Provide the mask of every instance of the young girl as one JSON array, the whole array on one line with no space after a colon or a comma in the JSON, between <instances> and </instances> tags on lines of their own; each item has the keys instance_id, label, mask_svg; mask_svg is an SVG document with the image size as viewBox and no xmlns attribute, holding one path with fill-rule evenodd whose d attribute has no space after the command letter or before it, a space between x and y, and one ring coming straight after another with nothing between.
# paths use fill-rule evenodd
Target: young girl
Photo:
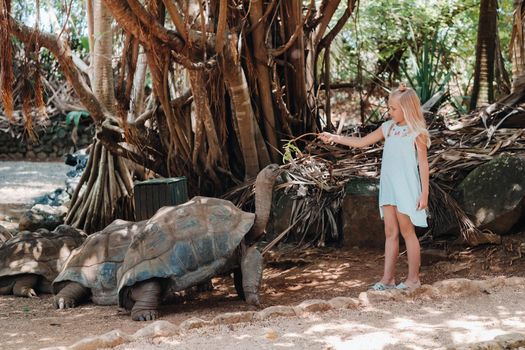
<instances>
[{"instance_id":1,"label":"young girl","mask_svg":"<svg viewBox=\"0 0 525 350\"><path fill-rule=\"evenodd\" d=\"M427 149L430 145L430 140L419 99L415 91L402 84L390 94L388 102L389 113L391 120L384 122L381 127L364 137L346 137L325 132L320 134L319 138L326 143L334 142L352 147L363 147L374 144L384 139L385 141L382 159L379 196L379 206L381 217L384 221L385 235L385 256L384 273L382 279L372 286L372 290L403 289L414 289L419 287L420 249L414 226L427 227L427 220L426 209L428 205L429 185L429 169L427 155ZM406 280L395 286L395 267L399 252L399 233L401 233L406 243L409 270Z\"/></svg>"}]
</instances>

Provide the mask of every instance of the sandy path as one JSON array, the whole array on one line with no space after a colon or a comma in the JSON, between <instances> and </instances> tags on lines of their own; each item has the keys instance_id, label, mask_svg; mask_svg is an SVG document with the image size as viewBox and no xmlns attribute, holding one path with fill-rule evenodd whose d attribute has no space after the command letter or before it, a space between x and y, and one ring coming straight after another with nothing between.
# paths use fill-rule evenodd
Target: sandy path
<instances>
[{"instance_id":1,"label":"sandy path","mask_svg":"<svg viewBox=\"0 0 525 350\"><path fill-rule=\"evenodd\" d=\"M59 187L65 188L66 173L73 168L61 162L22 162L0 161L0 203L5 203L22 204L31 203L34 198L49 192L52 192Z\"/></svg>"},{"instance_id":2,"label":"sandy path","mask_svg":"<svg viewBox=\"0 0 525 350\"><path fill-rule=\"evenodd\" d=\"M54 191L58 188L65 188L66 173L73 168L61 162L38 162L16 161L0 161L0 224L11 229L18 227L18 219L22 213L30 208L35 198Z\"/></svg>"},{"instance_id":3,"label":"sandy path","mask_svg":"<svg viewBox=\"0 0 525 350\"><path fill-rule=\"evenodd\" d=\"M525 304L525 290L507 289L486 294L436 301L409 301L404 304L391 302L358 310L330 311L325 314L314 314L288 319L273 319L255 324L247 323L221 327L208 326L199 330L184 331L166 342L189 344L188 348L199 349L201 338L210 344L206 349L235 348L235 341L245 342L238 347L253 345L257 348L287 348L281 342L297 349L306 346L322 349L330 346L344 348L345 342L358 341L360 335L371 334L370 341L385 342L373 334L397 334L402 326L416 329L427 343L446 344L447 337L455 341L462 341L458 336L466 334L469 341L476 337L445 319L457 317L451 313L457 310L458 320L470 314L474 317L464 328L475 328L479 324L486 328L508 332L514 331L506 323L514 322L525 330L524 311L520 303ZM272 252L267 258L261 297L265 307L277 305L296 305L307 299L330 299L336 297L356 297L382 275L382 252L364 249L358 250L326 247L290 252ZM0 350L30 350L54 346L65 347L87 337L97 337L115 329L129 335L149 324L130 321L129 314L120 312L115 306L98 306L88 303L71 310L55 310L51 304L51 295L43 295L34 299L0 296ZM525 277L525 257L516 260L515 248L525 241L525 233L505 237L502 245L450 251L450 258L422 268L421 278L424 283L430 284L450 278L467 278L473 280L484 280L503 275ZM160 319L177 326L193 316L211 323L218 314L254 310L236 296L231 278L214 279L215 290L196 295L194 299L176 300L170 305L162 305ZM398 274L400 280L406 273L405 256L400 259ZM457 307L462 306L464 300L473 311L464 308L463 315ZM456 334L443 330L445 326L459 329ZM495 315L491 326L486 318ZM427 314L416 314L422 310ZM413 328L409 322L418 325ZM402 337L408 337L406 330Z\"/></svg>"},{"instance_id":4,"label":"sandy path","mask_svg":"<svg viewBox=\"0 0 525 350\"><path fill-rule=\"evenodd\" d=\"M490 340L498 336L511 333L522 333L525 340L525 285L516 287L508 286L475 296L436 301L393 301L376 303L357 310L334 310L318 313L312 313L297 317L282 317L269 320L222 326L210 326L194 330L184 331L173 337L149 339L123 344L115 349L244 349L424 349L449 347Z\"/></svg>"}]
</instances>

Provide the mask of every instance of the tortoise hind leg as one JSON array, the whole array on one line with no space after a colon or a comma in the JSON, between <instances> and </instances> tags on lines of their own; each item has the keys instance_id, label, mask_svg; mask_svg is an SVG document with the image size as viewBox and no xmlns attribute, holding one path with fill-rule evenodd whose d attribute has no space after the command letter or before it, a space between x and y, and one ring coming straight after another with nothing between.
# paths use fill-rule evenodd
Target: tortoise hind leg
<instances>
[{"instance_id":1,"label":"tortoise hind leg","mask_svg":"<svg viewBox=\"0 0 525 350\"><path fill-rule=\"evenodd\" d=\"M66 284L53 299L53 304L55 308L60 309L74 308L82 301L84 301L88 297L90 293L89 289L76 282L68 281Z\"/></svg>"},{"instance_id":2,"label":"tortoise hind leg","mask_svg":"<svg viewBox=\"0 0 525 350\"><path fill-rule=\"evenodd\" d=\"M239 297L243 300L245 300L245 297L243 287L242 272L241 268L237 268L233 270L234 281L234 285L237 293Z\"/></svg>"},{"instance_id":3,"label":"tortoise hind leg","mask_svg":"<svg viewBox=\"0 0 525 350\"><path fill-rule=\"evenodd\" d=\"M162 289L159 281L154 279L145 281L141 282L134 285L131 289L130 297L134 302L131 312L131 316L134 321L146 321L158 319L158 307L160 302Z\"/></svg>"},{"instance_id":4,"label":"tortoise hind leg","mask_svg":"<svg viewBox=\"0 0 525 350\"><path fill-rule=\"evenodd\" d=\"M13 293L15 296L26 297L36 297L37 295L34 289L35 289L38 283L39 276L32 274L27 274L23 275L17 276L15 282L13 286Z\"/></svg>"},{"instance_id":5,"label":"tortoise hind leg","mask_svg":"<svg viewBox=\"0 0 525 350\"><path fill-rule=\"evenodd\" d=\"M241 258L242 287L244 298L248 304L260 306L259 295L258 295L262 279L263 263L263 257L259 251L257 250L255 246L252 246L247 249L245 253Z\"/></svg>"}]
</instances>

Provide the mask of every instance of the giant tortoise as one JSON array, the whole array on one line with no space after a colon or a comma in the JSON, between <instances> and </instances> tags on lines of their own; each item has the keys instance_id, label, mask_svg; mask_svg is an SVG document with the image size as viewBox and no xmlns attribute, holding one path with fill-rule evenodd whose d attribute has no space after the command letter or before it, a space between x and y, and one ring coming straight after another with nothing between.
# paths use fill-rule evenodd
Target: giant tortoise
<instances>
[{"instance_id":1,"label":"giant tortoise","mask_svg":"<svg viewBox=\"0 0 525 350\"><path fill-rule=\"evenodd\" d=\"M86 237L86 233L69 226L61 225L51 232L45 229L39 229L35 232L23 231L5 242L0 248L0 294L13 294L17 296L32 297L36 296L37 292L51 293L51 282L55 279L72 250L81 245Z\"/></svg>"},{"instance_id":2,"label":"giant tortoise","mask_svg":"<svg viewBox=\"0 0 525 350\"><path fill-rule=\"evenodd\" d=\"M87 238L82 245L74 250L66 261L62 270L53 282L53 291L55 295L53 303L56 308L62 309L75 307L81 302L89 298L96 304L103 305L117 304L117 294L116 286L117 278L116 273L122 262L133 237L144 228L145 221L133 222L117 219L101 231L94 233Z\"/></svg>"},{"instance_id":3,"label":"giant tortoise","mask_svg":"<svg viewBox=\"0 0 525 350\"><path fill-rule=\"evenodd\" d=\"M172 207L161 208L145 225L144 230L135 237L129 248L122 265L118 273L118 291L119 305L131 311L132 320L150 320L158 318L158 307L163 294L168 290L180 291L203 282L217 275L233 271L235 287L239 296L252 305L260 305L258 294L262 277L263 258L254 244L264 232L270 214L273 186L280 171L278 165L272 164L263 169L257 176L255 187L255 198L256 214L244 212L228 201L215 198L195 197L187 203Z\"/></svg>"},{"instance_id":4,"label":"giant tortoise","mask_svg":"<svg viewBox=\"0 0 525 350\"><path fill-rule=\"evenodd\" d=\"M2 246L5 242L13 237L9 230L8 230L4 227L0 225L0 246Z\"/></svg>"}]
</instances>

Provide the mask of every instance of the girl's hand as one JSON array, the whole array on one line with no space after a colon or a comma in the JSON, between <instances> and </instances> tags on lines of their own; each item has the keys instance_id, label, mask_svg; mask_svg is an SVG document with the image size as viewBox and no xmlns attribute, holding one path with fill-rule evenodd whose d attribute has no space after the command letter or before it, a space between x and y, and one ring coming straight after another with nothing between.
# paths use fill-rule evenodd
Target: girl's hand
<instances>
[{"instance_id":1,"label":"girl's hand","mask_svg":"<svg viewBox=\"0 0 525 350\"><path fill-rule=\"evenodd\" d=\"M416 210L420 210L427 209L428 207L428 196L422 194L419 198L417 202Z\"/></svg>"},{"instance_id":2,"label":"girl's hand","mask_svg":"<svg viewBox=\"0 0 525 350\"><path fill-rule=\"evenodd\" d=\"M318 135L318 138L325 143L328 143L335 142L335 137L337 137L337 135L332 134L328 132L323 132Z\"/></svg>"}]
</instances>

